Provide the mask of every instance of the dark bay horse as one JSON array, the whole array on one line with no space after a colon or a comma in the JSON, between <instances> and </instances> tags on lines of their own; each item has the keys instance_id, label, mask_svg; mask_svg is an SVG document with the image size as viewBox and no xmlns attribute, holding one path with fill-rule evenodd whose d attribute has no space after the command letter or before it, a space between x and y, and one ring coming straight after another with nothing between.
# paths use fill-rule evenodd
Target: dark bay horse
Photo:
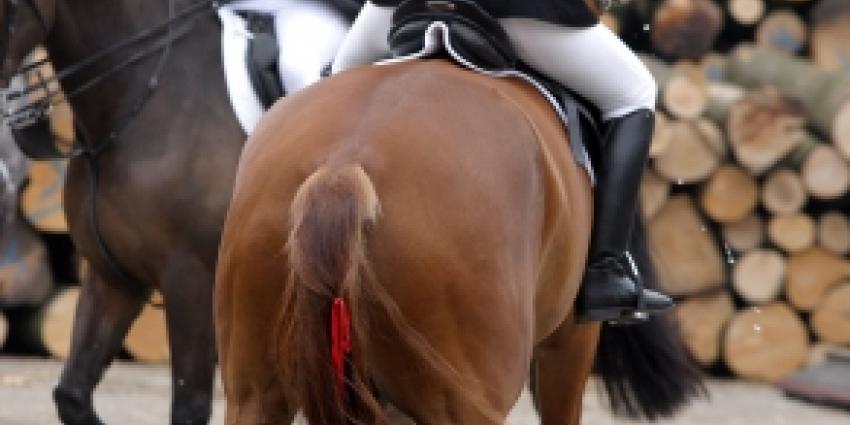
<instances>
[{"instance_id":1,"label":"dark bay horse","mask_svg":"<svg viewBox=\"0 0 850 425\"><path fill-rule=\"evenodd\" d=\"M592 192L587 174L573 161L562 124L544 98L522 82L487 78L439 59L363 68L336 75L276 104L249 139L239 165L235 188L220 247L215 296L216 329L227 401L226 424L288 424L301 408L311 424L386 423L382 406L389 402L422 425L501 424L518 397L533 365L536 401L544 425L579 424L583 391L595 360L618 412L649 418L666 415L700 391L699 380L670 327L658 319L636 327L618 329L574 322L572 309L585 264L592 221ZM646 243L637 241L637 258L646 261Z\"/></svg>"},{"instance_id":2,"label":"dark bay horse","mask_svg":"<svg viewBox=\"0 0 850 425\"><path fill-rule=\"evenodd\" d=\"M237 161L245 138L228 103L221 62L219 22L209 0L1 0L0 5L0 54L3 58L3 77L7 78L36 43L45 45L58 72L87 64L62 80L63 90L69 94L78 125L77 134L82 154L71 158L65 188L65 209L72 237L80 253L90 261L94 272L83 282L74 325L71 351L54 394L61 420L67 424L100 424L92 404L92 392L121 346L124 335L155 287L164 295L173 370L172 424L203 424L208 422L216 356L212 320L212 286L217 248ZM118 49L114 47L160 25L156 33ZM171 33L159 24L174 19Z\"/></svg>"}]
</instances>

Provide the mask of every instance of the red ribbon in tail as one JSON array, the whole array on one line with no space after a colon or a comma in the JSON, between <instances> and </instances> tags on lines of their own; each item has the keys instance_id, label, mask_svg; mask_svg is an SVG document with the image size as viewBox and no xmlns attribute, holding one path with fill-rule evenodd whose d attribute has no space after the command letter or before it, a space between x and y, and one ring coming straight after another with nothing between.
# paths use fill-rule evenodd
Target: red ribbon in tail
<instances>
[{"instance_id":1,"label":"red ribbon in tail","mask_svg":"<svg viewBox=\"0 0 850 425\"><path fill-rule=\"evenodd\" d=\"M345 361L346 355L350 353L352 348L350 318L350 311L345 299L338 297L333 300L331 316L331 353L333 365L336 372L336 380L338 396L342 399L344 392L345 370Z\"/></svg>"}]
</instances>

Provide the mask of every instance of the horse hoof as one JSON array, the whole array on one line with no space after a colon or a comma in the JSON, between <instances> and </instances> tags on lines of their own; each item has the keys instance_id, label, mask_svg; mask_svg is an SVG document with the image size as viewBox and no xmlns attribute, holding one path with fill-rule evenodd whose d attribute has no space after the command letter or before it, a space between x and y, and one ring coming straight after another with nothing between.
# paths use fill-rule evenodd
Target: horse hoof
<instances>
[{"instance_id":1,"label":"horse hoof","mask_svg":"<svg viewBox=\"0 0 850 425\"><path fill-rule=\"evenodd\" d=\"M53 396L57 411L61 421L64 425L104 425L104 423L99 419L94 410L90 398L68 389L60 387L56 387L53 392Z\"/></svg>"}]
</instances>

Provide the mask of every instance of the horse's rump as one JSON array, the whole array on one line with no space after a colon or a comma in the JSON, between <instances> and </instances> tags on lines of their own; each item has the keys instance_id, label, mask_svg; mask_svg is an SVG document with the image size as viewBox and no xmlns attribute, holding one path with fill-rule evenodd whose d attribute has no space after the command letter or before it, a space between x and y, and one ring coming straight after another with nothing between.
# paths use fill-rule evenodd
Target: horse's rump
<instances>
[{"instance_id":1,"label":"horse's rump","mask_svg":"<svg viewBox=\"0 0 850 425\"><path fill-rule=\"evenodd\" d=\"M278 256L291 230L286 214L299 187L319 168L330 174L360 166L375 188L383 213L365 235L366 255L374 281L387 293L395 306L367 309L368 343L355 344L372 368L370 378L382 396L417 416L442 403L426 394L461 393L459 386L475 382L480 388L459 395L485 415L510 408L526 374L534 344L563 321L571 309L584 264L590 224L590 190L587 175L572 159L560 122L540 95L518 82L495 80L462 70L442 60L356 70L328 79L279 103L262 120L244 152L222 245L218 290L249 304L253 297L270 312L283 310L289 262ZM244 351L255 351L257 359L279 347L269 345L279 337L279 329L265 328L265 337L240 340L238 328L262 325L249 315L261 316L260 311L240 312L232 306L218 310L223 362L229 356L245 357ZM430 348L398 334L406 329L417 332ZM284 368L289 367L284 349L279 351ZM328 307L336 294L324 292ZM283 311L282 328L292 319ZM400 316L411 328L399 325Z\"/></svg>"}]
</instances>

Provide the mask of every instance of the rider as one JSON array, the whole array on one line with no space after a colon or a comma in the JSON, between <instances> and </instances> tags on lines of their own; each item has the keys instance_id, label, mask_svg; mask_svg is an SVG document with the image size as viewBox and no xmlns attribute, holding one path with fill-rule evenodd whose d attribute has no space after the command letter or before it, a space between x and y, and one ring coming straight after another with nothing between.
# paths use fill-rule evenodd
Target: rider
<instances>
[{"instance_id":1,"label":"rider","mask_svg":"<svg viewBox=\"0 0 850 425\"><path fill-rule=\"evenodd\" d=\"M477 4L499 20L521 60L543 74L574 90L600 108L606 126L603 138L595 203L594 231L591 242L588 266L577 301L579 320L618 321L624 319L642 319L648 314L660 312L672 306L671 298L641 287L627 251L635 218L641 175L647 159L653 128L657 89L654 79L638 58L618 37L599 22L600 4L611 0L474 0ZM371 0L366 2L342 44L333 65L333 73L388 57L390 50L387 39L394 10L402 0Z\"/></svg>"}]
</instances>

